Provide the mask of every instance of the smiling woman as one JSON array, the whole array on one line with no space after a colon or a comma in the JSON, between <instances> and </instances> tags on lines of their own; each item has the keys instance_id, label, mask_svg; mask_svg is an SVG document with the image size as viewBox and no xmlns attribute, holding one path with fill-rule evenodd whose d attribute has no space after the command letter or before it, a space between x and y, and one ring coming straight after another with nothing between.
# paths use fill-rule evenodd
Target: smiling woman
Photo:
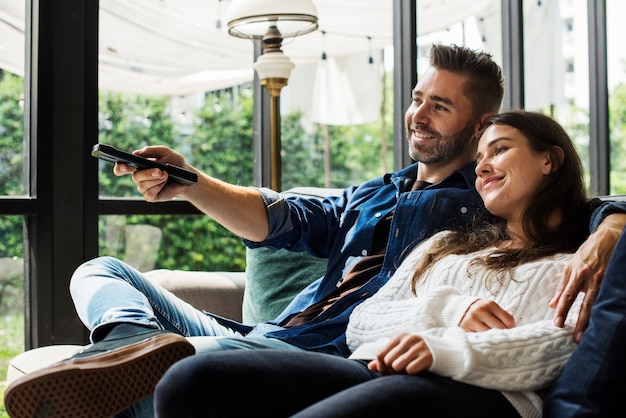
<instances>
[{"instance_id":1,"label":"smiling woman","mask_svg":"<svg viewBox=\"0 0 626 418\"><path fill-rule=\"evenodd\" d=\"M476 186L488 212L474 229L458 232L450 238L443 238L430 248L415 269L414 284L432 263L448 255L480 250L495 245L499 250L482 260L486 266L501 270L560 252L574 252L587 235L587 220L592 210L583 185L582 166L572 140L559 123L544 114L522 111L511 111L492 116L487 121L487 127L480 138L477 156L478 160Z\"/></svg>"}]
</instances>

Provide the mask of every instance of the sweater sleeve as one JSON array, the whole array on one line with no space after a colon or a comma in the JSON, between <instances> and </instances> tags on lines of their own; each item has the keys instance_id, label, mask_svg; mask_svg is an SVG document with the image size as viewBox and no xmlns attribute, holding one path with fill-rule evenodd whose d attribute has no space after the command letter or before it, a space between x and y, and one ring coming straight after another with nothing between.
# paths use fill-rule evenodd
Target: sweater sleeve
<instances>
[{"instance_id":1,"label":"sweater sleeve","mask_svg":"<svg viewBox=\"0 0 626 418\"><path fill-rule=\"evenodd\" d=\"M572 327L561 328L554 326L550 319L509 329L493 329L483 332L466 332L458 327L451 328L440 334L430 333L421 334L433 354L434 361L430 371L463 382L495 390L514 391L537 390L550 384L559 374L575 347Z\"/></svg>"}]
</instances>

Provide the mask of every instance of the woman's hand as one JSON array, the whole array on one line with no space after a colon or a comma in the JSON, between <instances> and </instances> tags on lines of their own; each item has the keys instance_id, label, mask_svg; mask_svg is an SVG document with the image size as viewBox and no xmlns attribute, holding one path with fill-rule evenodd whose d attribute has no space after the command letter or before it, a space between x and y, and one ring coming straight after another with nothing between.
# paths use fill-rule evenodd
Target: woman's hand
<instances>
[{"instance_id":1,"label":"woman's hand","mask_svg":"<svg viewBox=\"0 0 626 418\"><path fill-rule=\"evenodd\" d=\"M429 369L432 365L433 361L433 355L421 336L407 333L403 333L394 338L384 349L379 352L376 359L371 361L368 366L370 370L379 372L384 375L404 373L413 375Z\"/></svg>"},{"instance_id":2,"label":"woman's hand","mask_svg":"<svg viewBox=\"0 0 626 418\"><path fill-rule=\"evenodd\" d=\"M506 329L515 327L516 325L513 317L493 300L478 299L470 306L459 323L458 326L467 332L477 332L484 331L495 328L500 329Z\"/></svg>"}]
</instances>

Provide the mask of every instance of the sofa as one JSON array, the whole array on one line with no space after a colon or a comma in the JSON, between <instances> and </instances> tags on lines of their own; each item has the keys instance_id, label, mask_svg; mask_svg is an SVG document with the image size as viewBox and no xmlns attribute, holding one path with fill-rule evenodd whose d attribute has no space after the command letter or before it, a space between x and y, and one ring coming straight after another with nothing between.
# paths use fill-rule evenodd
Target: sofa
<instances>
[{"instance_id":1,"label":"sofa","mask_svg":"<svg viewBox=\"0 0 626 418\"><path fill-rule=\"evenodd\" d=\"M251 324L275 318L300 290L324 274L326 268L327 260L307 254L280 249L258 248L246 250L246 268L244 272L210 271L188 271L157 269L146 271L145 274L152 280L198 309L203 310L231 319ZM28 373L68 357L74 353L80 346L74 345L54 345L29 350L10 360L7 372L7 384L24 374ZM306 187L299 187L283 192L284 196L295 195L323 198L341 193L341 189Z\"/></svg>"}]
</instances>

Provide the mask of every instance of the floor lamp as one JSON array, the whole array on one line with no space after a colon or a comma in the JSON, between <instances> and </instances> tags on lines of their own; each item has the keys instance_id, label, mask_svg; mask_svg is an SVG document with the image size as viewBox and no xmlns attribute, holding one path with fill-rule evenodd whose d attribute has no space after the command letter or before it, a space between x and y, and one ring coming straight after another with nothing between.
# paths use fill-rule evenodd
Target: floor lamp
<instances>
[{"instance_id":1,"label":"floor lamp","mask_svg":"<svg viewBox=\"0 0 626 418\"><path fill-rule=\"evenodd\" d=\"M259 56L254 66L262 85L266 88L270 96L270 142L271 188L280 192L281 185L280 92L286 84L294 65L291 61L281 50L283 39L297 36L311 32L317 29L317 11L311 0L232 0L227 13L228 33L233 36L262 42L263 48L263 54Z\"/></svg>"}]
</instances>

